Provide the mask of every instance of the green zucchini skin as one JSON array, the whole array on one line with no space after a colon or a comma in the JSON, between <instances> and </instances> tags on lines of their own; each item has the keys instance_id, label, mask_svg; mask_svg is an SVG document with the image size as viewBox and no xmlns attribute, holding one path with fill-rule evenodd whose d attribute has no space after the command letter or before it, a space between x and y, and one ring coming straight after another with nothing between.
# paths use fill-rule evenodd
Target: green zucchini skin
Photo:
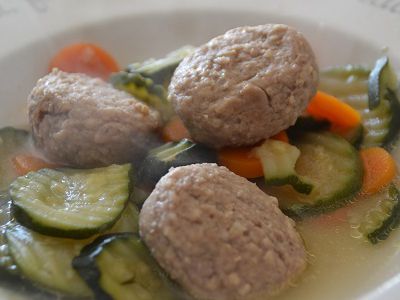
<instances>
[{"instance_id":1,"label":"green zucchini skin","mask_svg":"<svg viewBox=\"0 0 400 300\"><path fill-rule=\"evenodd\" d=\"M358 140L356 144L361 148L380 146L385 148L391 150L400 133L400 106L398 96L396 92L397 81L393 72L384 72L382 77L382 66L390 67L385 59L379 59L372 73L368 68L356 66L336 67L321 72L320 81L320 89L337 97L345 102L361 113L363 129L361 142ZM384 89L387 92L383 93Z\"/></svg>"},{"instance_id":2,"label":"green zucchini skin","mask_svg":"<svg viewBox=\"0 0 400 300\"><path fill-rule=\"evenodd\" d=\"M172 104L168 101L167 96L167 91L162 85L156 84L149 78L143 76L139 73L131 73L123 71L110 76L110 80L111 84L116 88L125 91L145 103L159 111L164 122L167 122L174 114Z\"/></svg>"},{"instance_id":3,"label":"green zucchini skin","mask_svg":"<svg viewBox=\"0 0 400 300\"><path fill-rule=\"evenodd\" d=\"M189 46L184 46L168 54L164 57L159 59L150 59L143 62L129 64L125 71L129 73L138 73L144 77L149 78L156 84L162 85L167 88L175 70L179 64L183 59L194 51L195 47L187 45Z\"/></svg>"},{"instance_id":4,"label":"green zucchini skin","mask_svg":"<svg viewBox=\"0 0 400 300\"><path fill-rule=\"evenodd\" d=\"M304 133L302 137L294 141L294 145L300 149L301 154L296 164L296 172L302 176L307 177L314 187L313 191L308 195L298 193L293 190L286 187L276 187L271 189L267 189L267 191L278 198L282 209L284 213L292 217L301 218L331 211L341 207L349 203L361 188L363 175L363 167L361 159L357 150L348 141L341 137L328 132L320 132L316 133L311 132Z\"/></svg>"},{"instance_id":5,"label":"green zucchini skin","mask_svg":"<svg viewBox=\"0 0 400 300\"><path fill-rule=\"evenodd\" d=\"M26 153L30 153L33 149L31 141L31 137L29 132L25 130L18 129L11 127L5 127L0 130L0 190L8 189L9 184L16 178L18 177L12 164L11 158L19 154Z\"/></svg>"},{"instance_id":6,"label":"green zucchini skin","mask_svg":"<svg viewBox=\"0 0 400 300\"><path fill-rule=\"evenodd\" d=\"M123 90L129 93L159 111L164 122L166 122L175 114L171 104L167 98L167 89L172 76L176 68L182 60L186 56L193 52L194 48L190 46L185 46L168 54L164 58L158 59L150 59L143 62L129 64L125 70L114 74L110 78L110 82L115 88Z\"/></svg>"},{"instance_id":7,"label":"green zucchini skin","mask_svg":"<svg viewBox=\"0 0 400 300\"><path fill-rule=\"evenodd\" d=\"M400 191L396 188L394 184L389 185L389 195L390 199L393 203L392 207L388 213L385 219L383 219L380 225L369 232L366 236L369 241L373 244L377 244L377 243L386 239L389 237L391 232L400 225Z\"/></svg>"},{"instance_id":8,"label":"green zucchini skin","mask_svg":"<svg viewBox=\"0 0 400 300\"><path fill-rule=\"evenodd\" d=\"M386 135L382 143L382 145L385 149L390 150L393 148L394 144L398 138L400 133L400 104L398 96L396 92L390 89L388 89L386 96L387 101L389 101L390 105L390 109L392 112L392 117L390 121L388 133Z\"/></svg>"},{"instance_id":9,"label":"green zucchini skin","mask_svg":"<svg viewBox=\"0 0 400 300\"><path fill-rule=\"evenodd\" d=\"M10 226L11 216L11 202L7 191L0 191L0 217L1 215L0 224L0 244L1 248L0 257L0 278L1 286L12 290L16 290L28 298L31 299L43 300L48 299L54 299L54 294L44 290L37 286L37 284L27 278L20 273L17 265L13 257L9 247L6 235L7 230Z\"/></svg>"},{"instance_id":10,"label":"green zucchini skin","mask_svg":"<svg viewBox=\"0 0 400 300\"><path fill-rule=\"evenodd\" d=\"M305 178L301 176L296 172L295 167L296 162L300 155L299 149L294 146L287 143L271 139L264 142L261 146L255 148L254 151L262 163L264 173L265 183L272 186L291 185L297 192L305 194L310 194L314 186Z\"/></svg>"},{"instance_id":11,"label":"green zucchini skin","mask_svg":"<svg viewBox=\"0 0 400 300\"><path fill-rule=\"evenodd\" d=\"M167 279L162 273L160 268L145 246L141 241L137 234L122 233L121 234L103 235L82 249L79 255L73 259L72 265L92 290L96 299L103 300L121 299L123 295L127 299L137 300L146 299L176 299L175 293L167 281ZM130 277L123 281L112 274L113 265L102 265L101 259L104 253L110 258L114 258L116 263L121 262L129 267ZM146 290L146 297L142 297L129 289L134 289L133 285L139 285L142 290ZM141 269L135 269L135 263L143 263L146 267L145 275L142 266ZM150 282L142 283L141 275L145 276ZM112 291L109 284L117 281L117 287L114 285ZM117 253L113 251L113 246L117 247L121 250Z\"/></svg>"},{"instance_id":12,"label":"green zucchini skin","mask_svg":"<svg viewBox=\"0 0 400 300\"><path fill-rule=\"evenodd\" d=\"M72 267L71 263L73 259L80 251L84 246L93 241L94 237L84 240L56 238L40 234L30 230L14 222L8 225L5 234L8 248L13 260L17 266L14 273L22 278L28 278L39 287L45 287L53 291L62 292L67 295L78 297L92 296L92 292ZM138 211L133 204L129 203L125 209L121 217L117 222L108 232L112 233L117 232L127 232L138 233Z\"/></svg>"},{"instance_id":13,"label":"green zucchini skin","mask_svg":"<svg viewBox=\"0 0 400 300\"><path fill-rule=\"evenodd\" d=\"M56 237L83 239L111 228L120 217L129 199L132 185L131 178L132 167L128 164L123 166L113 165L108 167L89 170L77 170L71 169L57 170L43 169L36 172L31 172L24 176L20 177L10 185L9 191L12 202L12 213L16 220L21 224L39 233ZM57 190L57 185L61 185L61 192ZM101 183L101 187L95 185ZM52 187L56 184L56 190ZM102 193L98 194L101 189Z\"/></svg>"},{"instance_id":14,"label":"green zucchini skin","mask_svg":"<svg viewBox=\"0 0 400 300\"><path fill-rule=\"evenodd\" d=\"M137 181L139 186L151 189L155 186L159 179L167 173L171 167L176 167L199 163L210 163L217 162L218 159L216 151L200 144L196 144L186 139L179 142L171 142L163 145L150 151L148 155L143 162L139 170L137 177Z\"/></svg>"}]
</instances>

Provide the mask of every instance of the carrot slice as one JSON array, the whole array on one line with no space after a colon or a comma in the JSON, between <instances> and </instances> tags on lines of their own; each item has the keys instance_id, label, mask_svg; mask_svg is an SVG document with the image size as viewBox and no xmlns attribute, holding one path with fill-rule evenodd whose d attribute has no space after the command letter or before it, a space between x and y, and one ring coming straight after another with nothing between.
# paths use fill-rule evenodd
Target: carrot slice
<instances>
[{"instance_id":1,"label":"carrot slice","mask_svg":"<svg viewBox=\"0 0 400 300\"><path fill-rule=\"evenodd\" d=\"M269 138L281 141L287 143L289 143L289 139L287 134L286 131L282 131L277 134Z\"/></svg>"},{"instance_id":2,"label":"carrot slice","mask_svg":"<svg viewBox=\"0 0 400 300\"><path fill-rule=\"evenodd\" d=\"M179 141L185 138L190 138L190 135L188 131L179 117L175 116L165 125L162 131L162 137L165 142L178 141Z\"/></svg>"},{"instance_id":3,"label":"carrot slice","mask_svg":"<svg viewBox=\"0 0 400 300\"><path fill-rule=\"evenodd\" d=\"M396 162L392 157L385 149L378 147L373 147L371 148L364 149L360 151L360 153L364 167L364 173L362 189L362 193L368 195L374 194L390 183L394 177L396 173Z\"/></svg>"},{"instance_id":4,"label":"carrot slice","mask_svg":"<svg viewBox=\"0 0 400 300\"><path fill-rule=\"evenodd\" d=\"M361 120L360 113L347 104L333 96L320 91L319 90L311 100L307 108L307 112L312 116L317 119L325 119L329 121L337 126L345 128L350 128L355 127L360 124Z\"/></svg>"},{"instance_id":5,"label":"carrot slice","mask_svg":"<svg viewBox=\"0 0 400 300\"><path fill-rule=\"evenodd\" d=\"M118 65L111 55L103 49L96 45L87 43L79 43L70 45L60 50L51 60L49 66L49 72L54 68L57 68L63 71L73 73L83 73L93 77L100 77L106 81L112 72L117 72L119 69Z\"/></svg>"},{"instance_id":6,"label":"carrot slice","mask_svg":"<svg viewBox=\"0 0 400 300\"><path fill-rule=\"evenodd\" d=\"M13 165L16 172L19 176L22 176L32 171L36 171L45 168L55 168L58 166L57 165L47 162L39 158L34 156L21 154L14 157L12 160Z\"/></svg>"},{"instance_id":7,"label":"carrot slice","mask_svg":"<svg viewBox=\"0 0 400 300\"><path fill-rule=\"evenodd\" d=\"M219 163L225 166L233 172L240 176L248 178L255 178L263 176L263 169L261 161L252 153L253 147L242 147L240 148L225 148L220 150L218 154Z\"/></svg>"}]
</instances>

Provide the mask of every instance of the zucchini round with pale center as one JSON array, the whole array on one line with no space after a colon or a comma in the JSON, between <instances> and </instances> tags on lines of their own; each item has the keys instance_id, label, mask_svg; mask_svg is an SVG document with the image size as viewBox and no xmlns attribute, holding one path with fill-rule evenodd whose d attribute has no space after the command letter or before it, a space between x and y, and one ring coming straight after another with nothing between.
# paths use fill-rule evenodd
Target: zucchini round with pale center
<instances>
[{"instance_id":1,"label":"zucchini round with pale center","mask_svg":"<svg viewBox=\"0 0 400 300\"><path fill-rule=\"evenodd\" d=\"M141 166L137 176L138 184L143 187L151 188L152 189L161 177L165 175L171 167L176 167L198 163L217 162L217 156L216 151L200 144L196 144L186 139L179 142L171 142L154 149L150 151Z\"/></svg>"},{"instance_id":2,"label":"zucchini round with pale center","mask_svg":"<svg viewBox=\"0 0 400 300\"><path fill-rule=\"evenodd\" d=\"M79 254L80 250L86 245L91 242L93 238L81 240L58 238L48 236L37 233L17 224L13 224L7 227L6 234L7 244L12 257L17 265L17 271L21 272L24 277L28 278L33 282L45 287L71 295L83 297L92 295L91 291L72 267L71 263L74 257ZM108 232L129 232L138 233L138 212L133 204L128 204L119 220Z\"/></svg>"},{"instance_id":3,"label":"zucchini round with pale center","mask_svg":"<svg viewBox=\"0 0 400 300\"><path fill-rule=\"evenodd\" d=\"M400 225L400 193L394 184L391 184L388 189L388 195L378 203L377 207L370 210L365 216L358 228L358 229L372 244L376 244L380 241L387 239L392 231Z\"/></svg>"},{"instance_id":4,"label":"zucchini round with pale center","mask_svg":"<svg viewBox=\"0 0 400 300\"><path fill-rule=\"evenodd\" d=\"M294 143L299 149L301 154L297 161L295 168L296 172L301 176L306 177L313 186L313 189L309 195L302 194L295 191L289 187L278 187L267 190L279 199L280 205L284 211L290 215L300 217L322 213L336 209L344 205L351 200L361 188L363 173L363 166L358 152L348 141L341 137L328 132L314 133L305 133Z\"/></svg>"},{"instance_id":5,"label":"zucchini round with pale center","mask_svg":"<svg viewBox=\"0 0 400 300\"><path fill-rule=\"evenodd\" d=\"M32 152L32 147L30 141L30 135L28 131L13 128L11 127L6 127L1 129L0 130L0 190L8 189L9 184L18 176L12 163L12 158L18 154L27 153Z\"/></svg>"},{"instance_id":6,"label":"zucchini round with pale center","mask_svg":"<svg viewBox=\"0 0 400 300\"><path fill-rule=\"evenodd\" d=\"M110 228L119 218L129 198L131 185L131 164L113 165L108 167L86 170L65 169L61 170L42 169L36 172L31 172L15 180L10 186L9 192L11 197L13 214L21 224L38 232L52 236L74 238L86 238Z\"/></svg>"},{"instance_id":7,"label":"zucchini round with pale center","mask_svg":"<svg viewBox=\"0 0 400 300\"><path fill-rule=\"evenodd\" d=\"M254 151L261 161L263 168L264 177L267 185L274 185L278 186L288 184L292 186L298 193L310 194L313 188L312 184L308 182L308 179L301 176L295 171L295 165L300 155L300 151L297 147L281 141L269 139L264 142L261 146L255 148Z\"/></svg>"},{"instance_id":8,"label":"zucchini round with pale center","mask_svg":"<svg viewBox=\"0 0 400 300\"><path fill-rule=\"evenodd\" d=\"M399 134L400 126L400 105L396 90L397 80L394 72L392 72L388 61L384 62L381 58L377 63L373 71L357 66L347 66L343 68L335 68L327 70L321 73L319 89L331 94L342 100L361 113L363 127L362 134L361 147L365 147L382 146L390 149L397 138ZM360 144L360 139L358 139L357 143Z\"/></svg>"},{"instance_id":9,"label":"zucchini round with pale center","mask_svg":"<svg viewBox=\"0 0 400 300\"><path fill-rule=\"evenodd\" d=\"M137 235L131 234L119 234L115 235L105 235L98 238L91 244L82 249L81 253L73 261L73 266L94 292L96 299L143 300L164 299L162 300L176 299L175 293L152 256Z\"/></svg>"}]
</instances>

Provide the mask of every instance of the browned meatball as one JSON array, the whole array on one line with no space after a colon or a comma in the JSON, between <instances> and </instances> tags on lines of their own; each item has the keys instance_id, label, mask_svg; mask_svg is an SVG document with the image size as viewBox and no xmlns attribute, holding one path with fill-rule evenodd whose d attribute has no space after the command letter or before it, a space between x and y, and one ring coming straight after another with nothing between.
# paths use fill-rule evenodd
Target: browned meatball
<instances>
[{"instance_id":1,"label":"browned meatball","mask_svg":"<svg viewBox=\"0 0 400 300\"><path fill-rule=\"evenodd\" d=\"M301 238L294 227L294 222L279 210L276 198L267 195L254 184L222 167L212 164L196 164L173 169L158 182L155 189L145 202L141 211L139 224L141 236L159 263L169 274L176 281L193 296L199 299L221 299L225 300L250 299L260 295L264 297L274 294L290 284L306 268L306 252Z\"/></svg>"},{"instance_id":2,"label":"browned meatball","mask_svg":"<svg viewBox=\"0 0 400 300\"><path fill-rule=\"evenodd\" d=\"M154 132L161 124L159 113L122 91L116 90L109 84L99 79L92 78L82 74L67 73L54 69L51 73L39 80L28 98L29 118L35 143L45 154L50 159L60 163L78 167L93 167L104 166L114 163L121 163L131 161L142 154L154 140Z\"/></svg>"},{"instance_id":3,"label":"browned meatball","mask_svg":"<svg viewBox=\"0 0 400 300\"><path fill-rule=\"evenodd\" d=\"M169 87L169 96L176 111L196 141L215 147L252 145L261 140L267 138L292 125L305 109L311 97L315 94L318 81L318 69L313 52L303 35L296 30L285 25L268 24L254 27L241 27L230 30L223 35L216 37L197 49L194 53L183 60L176 70Z\"/></svg>"}]
</instances>

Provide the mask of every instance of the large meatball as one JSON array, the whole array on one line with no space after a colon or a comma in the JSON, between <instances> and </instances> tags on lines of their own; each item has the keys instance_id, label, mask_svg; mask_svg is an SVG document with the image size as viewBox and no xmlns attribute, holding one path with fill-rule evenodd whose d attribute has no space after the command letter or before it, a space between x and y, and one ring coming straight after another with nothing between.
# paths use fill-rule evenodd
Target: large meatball
<instances>
[{"instance_id":1,"label":"large meatball","mask_svg":"<svg viewBox=\"0 0 400 300\"><path fill-rule=\"evenodd\" d=\"M162 267L193 296L199 299L252 299L257 296L267 297L278 292L292 282L306 268L306 252L301 238L294 228L294 222L283 214L278 207L277 199L267 195L254 184L222 167L212 164L195 164L173 169L158 182L155 189L145 202L140 213L140 234L154 256Z\"/></svg>"},{"instance_id":2,"label":"large meatball","mask_svg":"<svg viewBox=\"0 0 400 300\"><path fill-rule=\"evenodd\" d=\"M177 112L190 132L191 137L197 141L215 147L251 145L293 125L297 118L305 109L310 99L315 94L318 81L318 69L313 52L303 35L296 30L285 25L269 24L253 27L239 27L211 40L182 61L176 70L169 87L169 96Z\"/></svg>"},{"instance_id":3,"label":"large meatball","mask_svg":"<svg viewBox=\"0 0 400 300\"><path fill-rule=\"evenodd\" d=\"M60 163L78 167L94 167L131 161L140 156L153 140L152 134L160 125L160 117L157 111L140 102L125 92L116 90L109 84L99 79L92 78L82 74L67 73L54 69L52 72L39 80L30 95L28 100L29 118L35 143L42 150L48 158Z\"/></svg>"}]
</instances>

